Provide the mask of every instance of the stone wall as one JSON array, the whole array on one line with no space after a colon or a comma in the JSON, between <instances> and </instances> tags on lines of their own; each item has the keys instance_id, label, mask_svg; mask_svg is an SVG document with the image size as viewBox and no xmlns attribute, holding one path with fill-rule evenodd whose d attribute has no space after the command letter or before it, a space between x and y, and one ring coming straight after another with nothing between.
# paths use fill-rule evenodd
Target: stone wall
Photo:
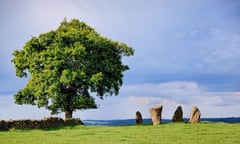
<instances>
[{"instance_id":1,"label":"stone wall","mask_svg":"<svg viewBox=\"0 0 240 144\"><path fill-rule=\"evenodd\" d=\"M0 130L18 129L47 129L61 126L70 125L83 125L83 122L79 119L71 119L64 121L63 119L55 117L49 117L51 118L47 118L40 120L10 120L8 121L0 120Z\"/></svg>"}]
</instances>

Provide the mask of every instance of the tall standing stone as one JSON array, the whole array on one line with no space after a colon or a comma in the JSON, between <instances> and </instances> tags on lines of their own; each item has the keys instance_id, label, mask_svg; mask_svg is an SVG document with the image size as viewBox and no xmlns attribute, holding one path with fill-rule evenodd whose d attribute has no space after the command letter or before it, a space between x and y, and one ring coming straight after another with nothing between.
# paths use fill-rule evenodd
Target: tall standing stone
<instances>
[{"instance_id":1,"label":"tall standing stone","mask_svg":"<svg viewBox=\"0 0 240 144\"><path fill-rule=\"evenodd\" d=\"M142 116L140 112L138 110L136 113L136 124L142 124L143 122Z\"/></svg>"},{"instance_id":2,"label":"tall standing stone","mask_svg":"<svg viewBox=\"0 0 240 144\"><path fill-rule=\"evenodd\" d=\"M174 113L172 120L174 122L183 122L184 121L183 118L183 111L181 106L178 106Z\"/></svg>"},{"instance_id":3,"label":"tall standing stone","mask_svg":"<svg viewBox=\"0 0 240 144\"><path fill-rule=\"evenodd\" d=\"M161 123L161 115L163 107L162 105L158 105L153 107L150 109L150 111L152 120L153 124L153 125L157 125Z\"/></svg>"},{"instance_id":4,"label":"tall standing stone","mask_svg":"<svg viewBox=\"0 0 240 144\"><path fill-rule=\"evenodd\" d=\"M199 109L195 106L194 106L191 113L189 121L189 123L199 123L200 122L200 118L201 114Z\"/></svg>"}]
</instances>

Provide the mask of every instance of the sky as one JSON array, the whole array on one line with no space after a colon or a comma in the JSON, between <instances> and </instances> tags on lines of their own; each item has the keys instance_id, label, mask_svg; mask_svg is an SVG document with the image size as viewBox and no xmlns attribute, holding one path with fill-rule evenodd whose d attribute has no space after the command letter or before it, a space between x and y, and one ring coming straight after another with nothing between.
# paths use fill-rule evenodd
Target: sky
<instances>
[{"instance_id":1,"label":"sky","mask_svg":"<svg viewBox=\"0 0 240 144\"><path fill-rule=\"evenodd\" d=\"M136 111L141 111L143 118L150 118L150 114L149 109L153 106L159 104L163 104L162 118L172 118L174 112L178 105L183 106L184 117L189 118L192 106L197 106L200 110L203 117L240 117L240 0L234 0L132 0L24 0L0 0L0 115L0 119L39 119L50 116L50 112L43 108L40 109L35 106L23 105L15 105L13 96L16 92L24 87L29 78L16 78L14 66L11 62L13 50L22 49L26 41L32 37L56 29L65 17L68 20L75 18L85 22L102 35L117 41L123 42L134 48L135 52L134 56L122 59L124 63L130 66L130 70L124 72L123 85L118 96L107 97L102 100L95 98L100 108L93 110L77 110L72 116L83 119L99 119L103 120L116 119L128 119L135 118ZM63 113L56 115L57 116L64 117Z\"/></svg>"}]
</instances>

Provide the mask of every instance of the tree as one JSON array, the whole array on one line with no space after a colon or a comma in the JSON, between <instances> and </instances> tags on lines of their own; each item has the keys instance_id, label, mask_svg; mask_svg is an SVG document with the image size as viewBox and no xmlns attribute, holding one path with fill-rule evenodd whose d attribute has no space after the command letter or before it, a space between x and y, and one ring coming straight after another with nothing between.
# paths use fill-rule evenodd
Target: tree
<instances>
[{"instance_id":1,"label":"tree","mask_svg":"<svg viewBox=\"0 0 240 144\"><path fill-rule=\"evenodd\" d=\"M16 70L16 75L19 77L27 77L29 74L29 80L25 87L17 92L14 96L15 102L20 105L25 104L37 105L39 107L44 107L51 111L52 115L61 112L65 112L65 119L72 118L73 111L80 109L98 108L94 98L91 94L95 93L99 97L102 99L106 96L118 95L120 87L123 82L123 72L129 69L128 65L124 65L121 59L125 56L130 56L134 54L134 50L130 47L123 43L118 42L102 36L91 27L84 23L76 19L73 19L69 22L65 19L56 30L41 34L37 37L33 37L25 43L23 49L14 51L13 54L14 58L12 60Z\"/></svg>"}]
</instances>

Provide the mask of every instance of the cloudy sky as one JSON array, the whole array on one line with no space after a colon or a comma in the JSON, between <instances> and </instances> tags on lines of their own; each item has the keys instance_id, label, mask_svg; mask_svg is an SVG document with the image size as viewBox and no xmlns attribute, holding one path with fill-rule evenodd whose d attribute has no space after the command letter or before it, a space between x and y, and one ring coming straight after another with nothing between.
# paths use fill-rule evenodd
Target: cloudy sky
<instances>
[{"instance_id":1,"label":"cloudy sky","mask_svg":"<svg viewBox=\"0 0 240 144\"><path fill-rule=\"evenodd\" d=\"M174 111L178 105L183 105L184 117L189 117L191 109L195 105L199 107L203 117L240 117L240 0L135 0L41 0L0 0L0 112L0 119L39 119L50 115L49 111L31 106L21 106L14 104L13 95L20 89L24 87L28 79L15 77L14 65L10 62L14 50L22 48L25 42L33 36L37 36L41 33L56 29L65 16L69 21L72 18L76 18L85 22L96 29L99 33L112 39L127 43L135 49L135 56L124 59L124 63L128 64L131 69L125 73L124 83L118 96L107 97L103 100L96 99L100 107L96 110L75 111L74 117L79 117L83 119L118 119L135 118L135 111L140 110L144 118L150 118L149 110L151 106L158 104L163 104L163 118L171 118ZM63 116L62 113L57 116Z\"/></svg>"}]
</instances>

